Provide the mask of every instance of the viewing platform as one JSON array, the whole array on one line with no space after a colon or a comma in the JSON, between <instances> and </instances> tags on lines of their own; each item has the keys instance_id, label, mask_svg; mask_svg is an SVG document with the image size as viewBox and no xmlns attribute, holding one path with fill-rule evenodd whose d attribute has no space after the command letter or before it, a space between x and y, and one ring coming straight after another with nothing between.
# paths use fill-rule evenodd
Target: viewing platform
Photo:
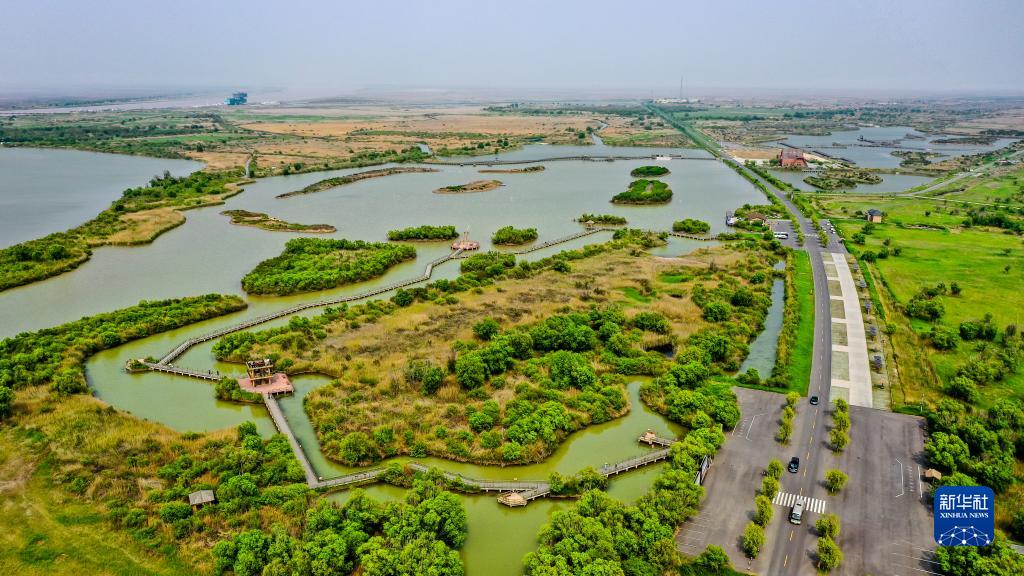
<instances>
[{"instance_id":1,"label":"viewing platform","mask_svg":"<svg viewBox=\"0 0 1024 576\"><path fill-rule=\"evenodd\" d=\"M480 248L480 242L469 240L468 231L463 236L463 237L455 241L451 246L452 250L457 251L476 250Z\"/></svg>"},{"instance_id":2,"label":"viewing platform","mask_svg":"<svg viewBox=\"0 0 1024 576\"><path fill-rule=\"evenodd\" d=\"M273 361L268 358L249 361L246 361L247 377L239 378L237 381L241 390L252 393L274 396L294 393L294 388L286 373L273 371Z\"/></svg>"}]
</instances>

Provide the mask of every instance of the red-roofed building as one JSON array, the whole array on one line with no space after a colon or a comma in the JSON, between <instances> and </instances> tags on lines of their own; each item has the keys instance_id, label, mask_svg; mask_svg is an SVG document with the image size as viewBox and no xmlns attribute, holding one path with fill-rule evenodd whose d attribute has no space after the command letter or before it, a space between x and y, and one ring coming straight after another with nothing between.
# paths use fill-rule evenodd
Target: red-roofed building
<instances>
[{"instance_id":1,"label":"red-roofed building","mask_svg":"<svg viewBox=\"0 0 1024 576\"><path fill-rule=\"evenodd\" d=\"M781 167L786 168L807 168L807 162L802 151L803 150L792 148L783 148L780 152L778 157Z\"/></svg>"}]
</instances>

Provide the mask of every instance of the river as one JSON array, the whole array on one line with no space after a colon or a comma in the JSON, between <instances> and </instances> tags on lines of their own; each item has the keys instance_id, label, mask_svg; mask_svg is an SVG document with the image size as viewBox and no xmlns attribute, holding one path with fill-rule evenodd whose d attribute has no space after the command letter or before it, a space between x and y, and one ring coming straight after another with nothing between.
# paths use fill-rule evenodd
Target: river
<instances>
[{"instance_id":1,"label":"river","mask_svg":"<svg viewBox=\"0 0 1024 576\"><path fill-rule=\"evenodd\" d=\"M334 237L384 241L388 229L425 224L454 224L488 249L490 233L504 225L537 227L541 242L581 230L574 218L585 212L620 214L637 227L666 230L674 220L690 217L709 221L713 234L725 230L724 213L745 203L764 203L764 195L717 160L669 160L670 175L665 178L676 193L670 204L656 207L618 206L608 203L611 196L628 186L630 169L651 162L639 160L608 162L567 161L547 163L543 173L493 175L507 185L484 194L434 195L432 189L482 178L476 167L444 166L436 173L405 174L369 180L315 194L278 200L275 196L351 170L266 178L253 184L222 206L189 211L187 223L143 247L97 249L92 260L73 272L39 283L0 293L0 337L134 304L139 300L215 292L241 294L239 279L259 261L278 254L287 240L298 235L230 225L220 210L238 208L263 212L288 221L331 224L339 228ZM210 431L253 420L264 435L274 431L264 407L216 402L210 383L154 373L130 375L121 370L127 358L161 355L186 338L300 302L359 292L422 273L424 263L448 252L447 243L417 244L418 256L376 280L338 289L287 297L247 297L250 309L134 342L94 355L87 363L87 376L96 396L115 407L181 431ZM587 465L598 467L645 451L635 440L647 427L668 435L679 431L639 401L639 380L628 384L632 410L626 417L577 432L543 463L519 467L488 467L430 459L420 461L479 478L545 479L552 470L570 474ZM570 506L572 501L545 499L515 510L500 506L493 495L464 497L471 530L463 555L469 576L520 574L522 555L535 548L536 533L552 512ZM327 477L350 470L323 457L301 403L306 393L328 380L317 376L297 376L295 396L282 399L282 406L319 475ZM629 501L645 493L660 467L654 466L613 478L609 493ZM190 350L176 364L236 374L239 367L214 361L211 341ZM521 157L572 156L576 147L594 156L597 146L566 147L530 146L514 153ZM607 239L607 232L529 254L530 259ZM680 255L708 243L674 238L656 254ZM377 485L368 491L381 498L402 498L402 490ZM434 277L455 277L459 263L449 261L436 269ZM652 154L652 149L614 149L615 155ZM707 157L699 151L665 150L698 158ZM287 323L286 317L263 327ZM329 496L344 500L347 492Z\"/></svg>"}]
</instances>

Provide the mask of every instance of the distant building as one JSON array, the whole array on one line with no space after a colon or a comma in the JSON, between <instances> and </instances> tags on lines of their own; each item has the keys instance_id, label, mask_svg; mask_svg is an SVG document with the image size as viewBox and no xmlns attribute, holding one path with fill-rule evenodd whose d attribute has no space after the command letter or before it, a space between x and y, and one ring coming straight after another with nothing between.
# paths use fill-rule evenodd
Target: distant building
<instances>
[{"instance_id":1,"label":"distant building","mask_svg":"<svg viewBox=\"0 0 1024 576\"><path fill-rule=\"evenodd\" d=\"M868 222L877 223L881 223L883 220L883 212L879 210L875 209L869 209L866 213L865 217Z\"/></svg>"},{"instance_id":2,"label":"distant building","mask_svg":"<svg viewBox=\"0 0 1024 576\"><path fill-rule=\"evenodd\" d=\"M225 104L233 106L238 105L243 105L247 103L247 92L235 92L230 97L225 100Z\"/></svg>"},{"instance_id":3,"label":"distant building","mask_svg":"<svg viewBox=\"0 0 1024 576\"><path fill-rule=\"evenodd\" d=\"M744 219L748 222L755 224L766 225L769 219L764 215L756 212L747 213Z\"/></svg>"},{"instance_id":4,"label":"distant building","mask_svg":"<svg viewBox=\"0 0 1024 576\"><path fill-rule=\"evenodd\" d=\"M793 148L784 148L779 151L778 159L781 167L786 168L807 168L807 163L802 150Z\"/></svg>"}]
</instances>

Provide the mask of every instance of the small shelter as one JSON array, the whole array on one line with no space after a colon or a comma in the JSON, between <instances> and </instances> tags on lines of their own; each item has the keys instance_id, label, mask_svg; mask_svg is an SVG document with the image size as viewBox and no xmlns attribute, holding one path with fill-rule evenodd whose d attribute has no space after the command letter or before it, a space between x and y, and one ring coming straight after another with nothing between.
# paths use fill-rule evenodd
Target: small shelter
<instances>
[{"instance_id":1,"label":"small shelter","mask_svg":"<svg viewBox=\"0 0 1024 576\"><path fill-rule=\"evenodd\" d=\"M216 502L216 497L213 490L200 490L189 494L188 498L190 506L195 510L199 510L206 505L211 504Z\"/></svg>"},{"instance_id":2,"label":"small shelter","mask_svg":"<svg viewBox=\"0 0 1024 576\"><path fill-rule=\"evenodd\" d=\"M240 389L247 392L272 395L292 393L294 389L287 375L282 372L275 372L273 361L269 358L246 361L247 377L238 379L238 384Z\"/></svg>"},{"instance_id":3,"label":"small shelter","mask_svg":"<svg viewBox=\"0 0 1024 576\"><path fill-rule=\"evenodd\" d=\"M881 223L883 220L883 212L877 209L870 209L866 212L865 217L868 222L877 223Z\"/></svg>"},{"instance_id":4,"label":"small shelter","mask_svg":"<svg viewBox=\"0 0 1024 576\"><path fill-rule=\"evenodd\" d=\"M934 484L935 483L941 481L942 477L942 473L936 469L930 468L924 471L924 480Z\"/></svg>"},{"instance_id":5,"label":"small shelter","mask_svg":"<svg viewBox=\"0 0 1024 576\"><path fill-rule=\"evenodd\" d=\"M510 492L499 496L498 501L502 504L512 507L526 506L528 502L519 492Z\"/></svg>"},{"instance_id":6,"label":"small shelter","mask_svg":"<svg viewBox=\"0 0 1024 576\"><path fill-rule=\"evenodd\" d=\"M469 239L469 234L467 230L461 239L455 241L452 245L452 250L474 250L479 249L480 245L479 242L473 241Z\"/></svg>"}]
</instances>

